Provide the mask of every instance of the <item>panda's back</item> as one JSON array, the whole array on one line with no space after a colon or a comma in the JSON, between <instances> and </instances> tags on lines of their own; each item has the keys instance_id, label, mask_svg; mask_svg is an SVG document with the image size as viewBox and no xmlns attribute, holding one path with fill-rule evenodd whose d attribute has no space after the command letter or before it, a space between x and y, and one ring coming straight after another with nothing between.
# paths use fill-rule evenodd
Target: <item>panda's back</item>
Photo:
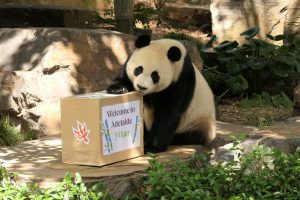
<instances>
[{"instance_id":1,"label":"panda's back","mask_svg":"<svg viewBox=\"0 0 300 200\"><path fill-rule=\"evenodd\" d=\"M187 109L182 115L181 119L177 128L176 133L182 133L188 131L193 131L204 128L210 123L215 123L215 112L214 99L213 94L208 84L198 69L193 65L195 73L195 86L193 96L190 104Z\"/></svg>"}]
</instances>

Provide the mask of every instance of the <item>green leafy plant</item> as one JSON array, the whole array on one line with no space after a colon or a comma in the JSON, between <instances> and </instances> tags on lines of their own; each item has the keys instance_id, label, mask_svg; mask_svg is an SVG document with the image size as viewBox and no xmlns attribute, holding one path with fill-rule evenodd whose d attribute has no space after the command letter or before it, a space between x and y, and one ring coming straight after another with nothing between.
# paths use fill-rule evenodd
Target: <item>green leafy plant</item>
<instances>
[{"instance_id":1,"label":"green leafy plant","mask_svg":"<svg viewBox=\"0 0 300 200\"><path fill-rule=\"evenodd\" d=\"M0 117L0 145L8 146L13 145L15 145L22 141L22 136L19 131L15 130L17 129L9 123L9 118L7 117Z\"/></svg>"},{"instance_id":2,"label":"green leafy plant","mask_svg":"<svg viewBox=\"0 0 300 200\"><path fill-rule=\"evenodd\" d=\"M191 163L176 163L171 166L161 163L154 157L149 162L149 177L144 183L147 190L142 198L149 199L210 199L214 200L231 199L240 199L244 200L253 199L300 199L300 193L299 189L300 185L300 149L297 149L295 153L290 154L286 154L272 148L261 146L256 147L253 151L247 154L238 146L239 142L235 142L232 149L242 152L238 155L238 159L225 162L214 165L210 162L210 154L195 154Z\"/></svg>"},{"instance_id":3,"label":"green leafy plant","mask_svg":"<svg viewBox=\"0 0 300 200\"><path fill-rule=\"evenodd\" d=\"M282 91L290 94L293 87L299 80L300 68L300 38L293 38L281 35L275 36L267 35L266 37L273 41L271 43L264 40L254 38L259 31L259 27L254 27L240 34L246 38L246 42L240 45L237 41L225 41L215 47L208 45L200 52L204 60L204 68L203 73L210 85L218 96L225 92L234 96L238 96L244 94L250 95L254 93L269 92L273 94L278 94ZM274 41L286 40L287 42L282 45L276 45ZM212 43L216 38L215 36L210 43Z\"/></svg>"},{"instance_id":4,"label":"green leafy plant","mask_svg":"<svg viewBox=\"0 0 300 200\"><path fill-rule=\"evenodd\" d=\"M10 121L8 116L0 116L0 146L10 146L15 145L23 141L37 139L38 135L36 132L31 129L26 130L21 132L17 130L14 126L10 124Z\"/></svg>"},{"instance_id":5,"label":"green leafy plant","mask_svg":"<svg viewBox=\"0 0 300 200\"><path fill-rule=\"evenodd\" d=\"M271 106L280 107L278 106L292 107L293 105L293 103L285 93L283 92L280 93L272 96L269 94L265 92L261 92L263 93L260 95L253 93L249 99L248 97L243 99L239 102L239 103L241 107L245 108L261 106Z\"/></svg>"},{"instance_id":6,"label":"green leafy plant","mask_svg":"<svg viewBox=\"0 0 300 200\"><path fill-rule=\"evenodd\" d=\"M102 182L99 182L93 185L89 188L82 181L81 176L77 173L73 181L70 173L66 173L66 174L62 182L54 184L51 188L43 189L39 188L37 184L33 183L17 183L10 178L9 178L5 169L4 179L0 180L0 199L10 199L43 200L61 200L65 199L84 200L99 200L104 199L108 200L113 199L112 195L107 193L105 188ZM2 172L0 167L0 173Z\"/></svg>"}]
</instances>

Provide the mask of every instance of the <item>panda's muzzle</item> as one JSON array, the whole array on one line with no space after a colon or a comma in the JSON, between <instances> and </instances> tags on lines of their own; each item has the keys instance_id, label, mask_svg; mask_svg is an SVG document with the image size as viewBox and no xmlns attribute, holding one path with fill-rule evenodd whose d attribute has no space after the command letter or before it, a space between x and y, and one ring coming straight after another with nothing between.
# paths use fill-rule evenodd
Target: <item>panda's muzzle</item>
<instances>
[{"instance_id":1,"label":"panda's muzzle","mask_svg":"<svg viewBox=\"0 0 300 200\"><path fill-rule=\"evenodd\" d=\"M137 87L140 89L138 90L146 90L148 88L138 85L137 83Z\"/></svg>"}]
</instances>

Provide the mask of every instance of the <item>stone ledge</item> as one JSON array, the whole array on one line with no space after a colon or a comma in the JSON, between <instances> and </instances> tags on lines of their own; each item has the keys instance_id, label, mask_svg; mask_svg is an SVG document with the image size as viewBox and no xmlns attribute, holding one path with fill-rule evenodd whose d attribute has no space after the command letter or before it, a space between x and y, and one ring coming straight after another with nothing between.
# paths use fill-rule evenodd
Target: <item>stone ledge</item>
<instances>
[{"instance_id":1,"label":"stone ledge","mask_svg":"<svg viewBox=\"0 0 300 200\"><path fill-rule=\"evenodd\" d=\"M142 175L147 168L149 157L143 156L115 163L101 167L84 166L65 164L61 164L61 144L60 135L55 135L57 136L46 137L31 141L28 141L13 147L0 147L0 157L9 171L14 171L20 173L19 181L35 181L43 186L47 186L51 182L61 181L65 173L69 171L74 175L75 172L79 172L83 178L85 182L88 182L105 179L110 179L116 176L131 176L138 172L142 172ZM255 138L258 136L258 139L265 138L273 138L269 143L278 143L279 146L286 149L292 147L292 143L299 146L300 140L300 117L290 119L288 122L269 127L263 129L259 129L255 127L247 126L242 126L228 123L218 122L218 138L211 148L216 148L230 142L228 141L228 135L235 135L243 133ZM158 159L163 162L168 162L175 158L183 162L188 161L194 152L207 150L195 145L188 146L171 146L167 152L159 153L158 155ZM283 146L288 143L287 147Z\"/></svg>"}]
</instances>

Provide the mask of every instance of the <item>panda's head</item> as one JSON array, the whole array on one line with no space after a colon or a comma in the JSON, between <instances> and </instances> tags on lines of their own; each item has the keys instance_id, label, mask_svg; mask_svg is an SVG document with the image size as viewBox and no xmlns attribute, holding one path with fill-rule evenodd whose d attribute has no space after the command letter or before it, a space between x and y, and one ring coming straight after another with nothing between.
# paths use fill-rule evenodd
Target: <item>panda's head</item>
<instances>
[{"instance_id":1,"label":"panda's head","mask_svg":"<svg viewBox=\"0 0 300 200\"><path fill-rule=\"evenodd\" d=\"M150 36L142 35L137 38L135 45L137 49L132 54L127 62L126 68L126 72L136 91L138 91L145 95L147 94L159 92L165 89L173 83L175 83L178 79L182 70L183 65L186 54L186 50L184 46L179 42L175 40L169 39L163 39L151 41Z\"/></svg>"}]
</instances>

